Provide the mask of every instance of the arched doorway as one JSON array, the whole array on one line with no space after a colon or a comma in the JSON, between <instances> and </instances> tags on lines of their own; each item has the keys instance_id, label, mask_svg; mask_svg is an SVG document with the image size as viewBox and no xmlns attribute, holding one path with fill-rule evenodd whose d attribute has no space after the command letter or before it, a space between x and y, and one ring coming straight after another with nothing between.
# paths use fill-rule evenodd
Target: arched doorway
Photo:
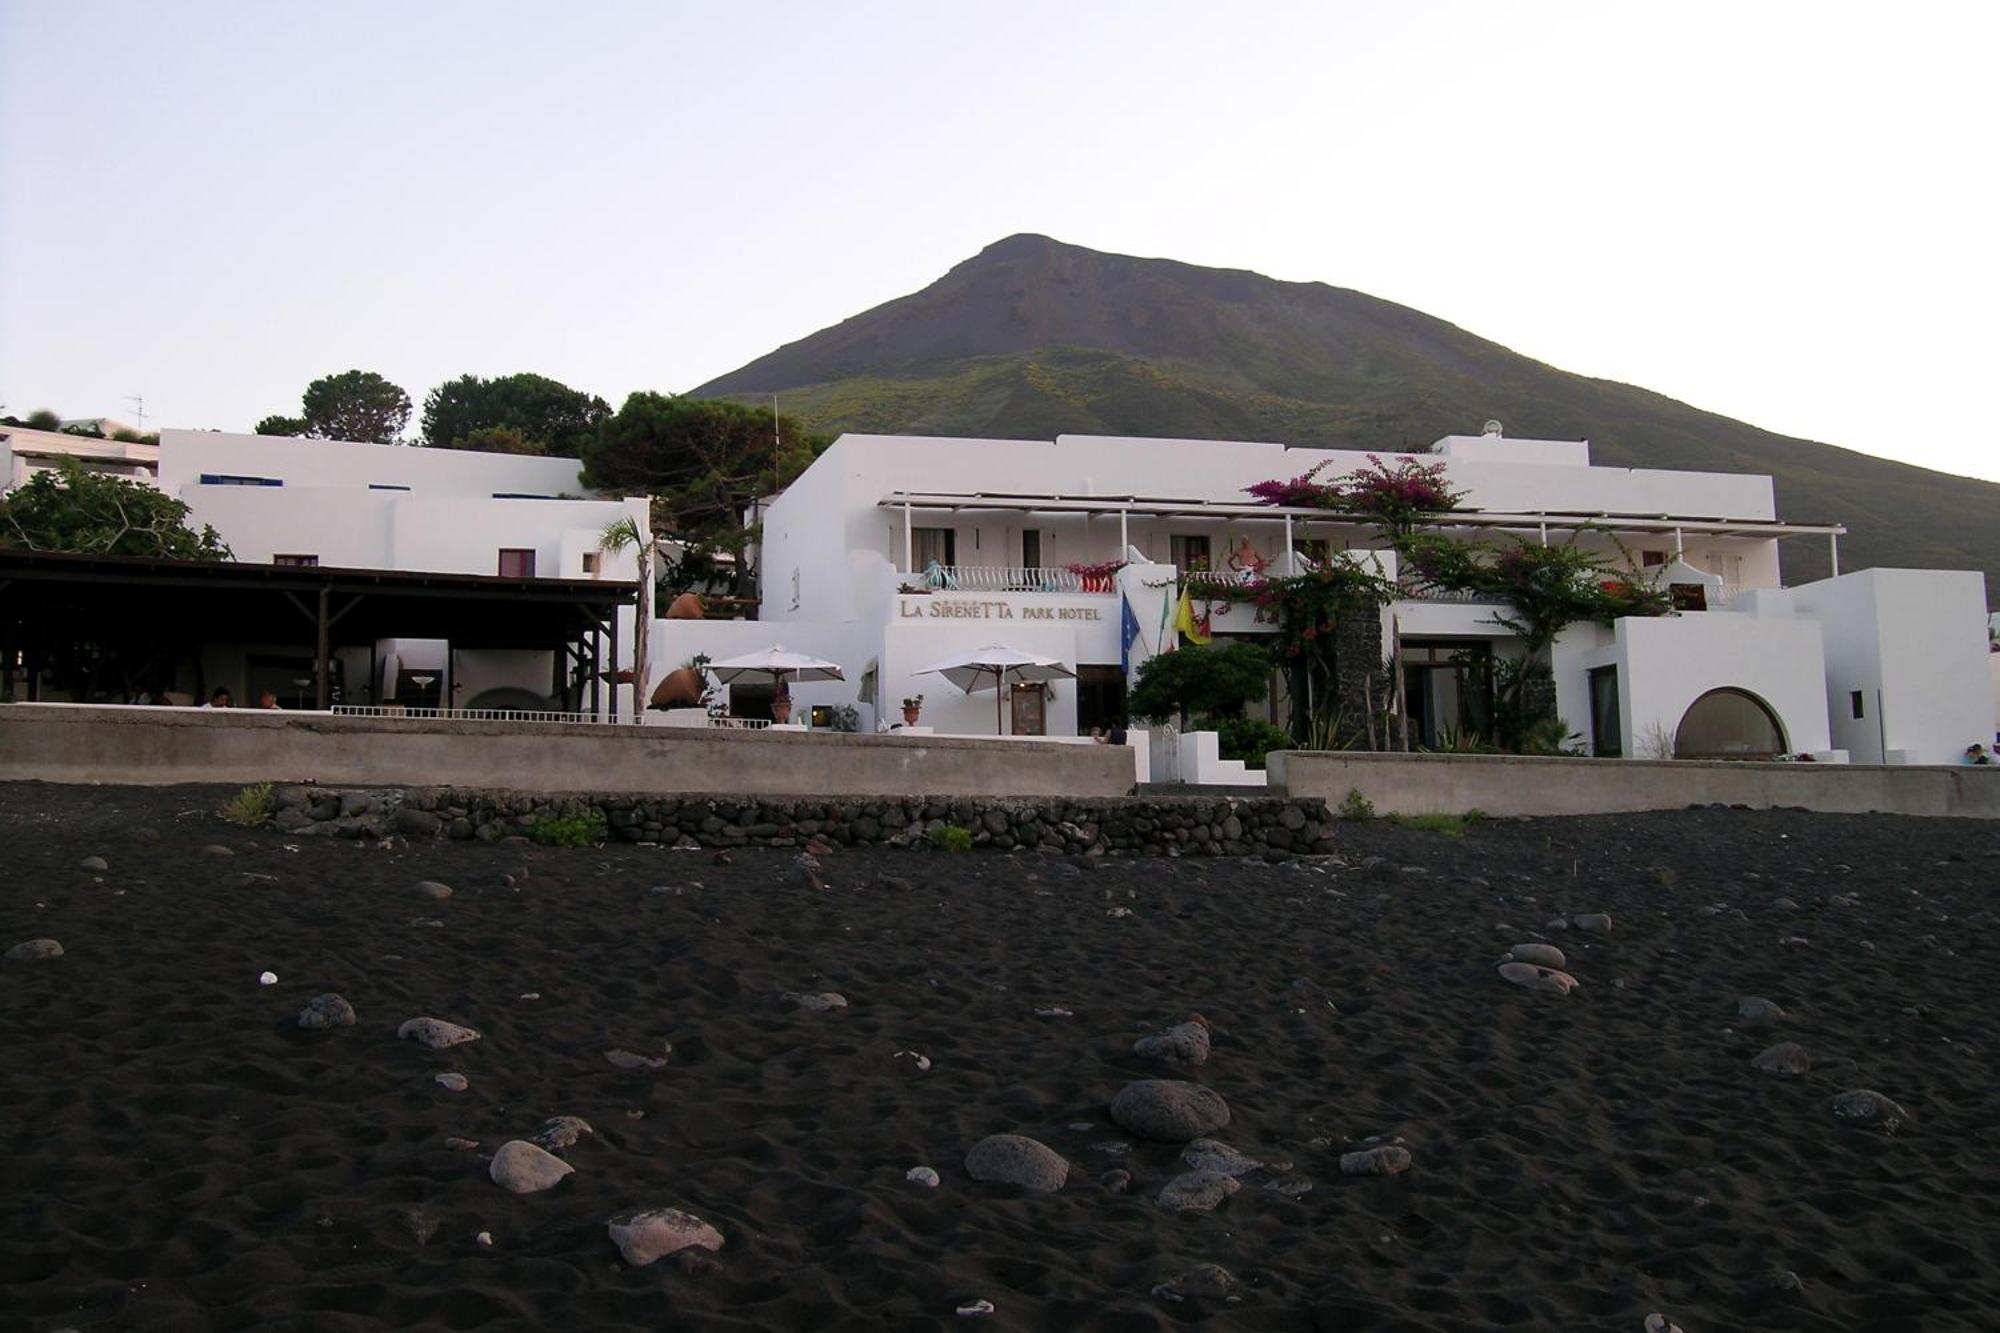
<instances>
[{"instance_id":1,"label":"arched doorway","mask_svg":"<svg viewBox=\"0 0 2000 1333\"><path fill-rule=\"evenodd\" d=\"M1761 759L1787 752L1786 736L1774 712L1760 699L1745 690L1726 687L1705 692L1687 709L1676 730L1674 756L1683 759Z\"/></svg>"}]
</instances>

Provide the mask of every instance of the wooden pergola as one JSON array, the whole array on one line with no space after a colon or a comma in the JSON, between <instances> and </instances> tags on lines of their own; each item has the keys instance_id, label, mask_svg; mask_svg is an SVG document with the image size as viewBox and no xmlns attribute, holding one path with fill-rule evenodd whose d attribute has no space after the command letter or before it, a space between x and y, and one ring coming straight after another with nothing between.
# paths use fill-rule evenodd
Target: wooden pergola
<instances>
[{"instance_id":1,"label":"wooden pergola","mask_svg":"<svg viewBox=\"0 0 2000 1333\"><path fill-rule=\"evenodd\" d=\"M50 646L62 642L126 646L309 644L315 664L315 705L329 707L329 660L335 648L369 646L390 638L446 640L455 648L549 651L555 653L559 688L565 664L583 672L589 683L589 711L597 712L606 675L599 646L605 644L614 671L619 659L617 610L637 603L637 583L614 580L531 578L161 559L0 549L0 661L26 660L28 699L39 698L41 669ZM619 705L615 687L610 700L614 719Z\"/></svg>"}]
</instances>

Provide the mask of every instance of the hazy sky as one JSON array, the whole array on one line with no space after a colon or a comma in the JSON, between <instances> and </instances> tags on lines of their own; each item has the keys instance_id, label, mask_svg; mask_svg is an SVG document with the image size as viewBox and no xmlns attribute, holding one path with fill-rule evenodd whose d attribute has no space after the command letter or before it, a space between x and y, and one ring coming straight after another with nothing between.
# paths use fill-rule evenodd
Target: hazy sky
<instances>
[{"instance_id":1,"label":"hazy sky","mask_svg":"<svg viewBox=\"0 0 2000 1333\"><path fill-rule=\"evenodd\" d=\"M0 403L131 419L127 394L144 393L150 424L245 429L266 412L294 412L307 380L353 366L381 371L414 397L457 373L543 372L617 402L635 388L683 390L785 342L924 284L1002 235L1033 230L1087 246L1330 282L1410 305L1566 369L1630 381L1766 427L1965 474L2000 479L1997 229L2000 5L1701 3L1097 3L1092 0L905 3L443 3L0 0Z\"/></svg>"}]
</instances>

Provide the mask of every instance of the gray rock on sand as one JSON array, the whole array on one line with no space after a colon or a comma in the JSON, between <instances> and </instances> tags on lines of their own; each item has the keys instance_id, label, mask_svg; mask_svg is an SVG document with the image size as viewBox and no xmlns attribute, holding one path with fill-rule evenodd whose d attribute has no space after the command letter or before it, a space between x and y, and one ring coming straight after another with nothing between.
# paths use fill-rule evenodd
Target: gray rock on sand
<instances>
[{"instance_id":1,"label":"gray rock on sand","mask_svg":"<svg viewBox=\"0 0 2000 1333\"><path fill-rule=\"evenodd\" d=\"M1177 1303L1189 1301L1236 1303L1242 1299L1239 1281L1228 1270L1214 1263L1203 1263L1189 1269L1173 1278L1154 1287L1151 1294L1154 1298Z\"/></svg>"},{"instance_id":2,"label":"gray rock on sand","mask_svg":"<svg viewBox=\"0 0 2000 1333\"><path fill-rule=\"evenodd\" d=\"M480 1039L481 1034L473 1029L433 1017L418 1017L405 1021L396 1031L399 1039L412 1039L431 1049L443 1049Z\"/></svg>"},{"instance_id":3,"label":"gray rock on sand","mask_svg":"<svg viewBox=\"0 0 2000 1333\"><path fill-rule=\"evenodd\" d=\"M1566 969L1567 961L1563 952L1554 945L1542 943L1520 943L1512 946L1509 951L1510 960L1558 970Z\"/></svg>"},{"instance_id":4,"label":"gray rock on sand","mask_svg":"<svg viewBox=\"0 0 2000 1333\"><path fill-rule=\"evenodd\" d=\"M1069 1166L1065 1158L1046 1145L1030 1137L1013 1134L993 1134L973 1145L965 1159L966 1172L977 1180L1009 1184L1040 1192L1056 1192L1066 1184Z\"/></svg>"},{"instance_id":5,"label":"gray rock on sand","mask_svg":"<svg viewBox=\"0 0 2000 1333\"><path fill-rule=\"evenodd\" d=\"M1872 1090L1857 1089L1844 1092L1833 1099L1830 1109L1837 1120L1865 1128L1878 1129L1884 1133L1893 1134L1906 1122L1914 1122L1915 1117L1884 1095Z\"/></svg>"},{"instance_id":6,"label":"gray rock on sand","mask_svg":"<svg viewBox=\"0 0 2000 1333\"><path fill-rule=\"evenodd\" d=\"M724 1246L723 1237L715 1228L696 1216L675 1208L659 1208L615 1216L607 1224L608 1233L626 1263L634 1267L645 1267L661 1258L691 1249L718 1251Z\"/></svg>"},{"instance_id":7,"label":"gray rock on sand","mask_svg":"<svg viewBox=\"0 0 2000 1333\"><path fill-rule=\"evenodd\" d=\"M1164 1186L1157 1197L1158 1205L1169 1212L1211 1211L1241 1189L1241 1183L1234 1177L1217 1172L1200 1170L1187 1172L1175 1177Z\"/></svg>"},{"instance_id":8,"label":"gray rock on sand","mask_svg":"<svg viewBox=\"0 0 2000 1333\"><path fill-rule=\"evenodd\" d=\"M434 1077L434 1083L450 1092L462 1092L467 1090L469 1086L469 1081L465 1075L454 1071L438 1073Z\"/></svg>"},{"instance_id":9,"label":"gray rock on sand","mask_svg":"<svg viewBox=\"0 0 2000 1333\"><path fill-rule=\"evenodd\" d=\"M848 1007L848 1003L844 996L834 992L806 993L788 992L781 995L781 999L805 1011L815 1013L824 1013Z\"/></svg>"},{"instance_id":10,"label":"gray rock on sand","mask_svg":"<svg viewBox=\"0 0 2000 1333\"><path fill-rule=\"evenodd\" d=\"M83 858L79 863L79 868L88 872L103 872L108 870L108 864L104 857L94 855Z\"/></svg>"},{"instance_id":11,"label":"gray rock on sand","mask_svg":"<svg viewBox=\"0 0 2000 1333\"><path fill-rule=\"evenodd\" d=\"M1211 1050L1210 1032L1206 1020L1194 1014L1188 1020L1158 1032L1140 1037L1132 1047L1133 1053L1144 1058L1154 1059L1185 1068L1193 1068L1206 1062Z\"/></svg>"},{"instance_id":12,"label":"gray rock on sand","mask_svg":"<svg viewBox=\"0 0 2000 1333\"><path fill-rule=\"evenodd\" d=\"M436 881L427 880L418 882L414 890L419 896L436 901L444 901L450 899L453 895L452 887Z\"/></svg>"},{"instance_id":13,"label":"gray rock on sand","mask_svg":"<svg viewBox=\"0 0 2000 1333\"><path fill-rule=\"evenodd\" d=\"M1577 929L1589 933L1609 934L1613 929L1613 922L1610 914L1600 913L1586 913L1572 916L1571 921Z\"/></svg>"},{"instance_id":14,"label":"gray rock on sand","mask_svg":"<svg viewBox=\"0 0 2000 1333\"><path fill-rule=\"evenodd\" d=\"M1805 1074L1810 1070L1811 1062L1807 1050L1796 1042L1783 1042L1771 1046L1752 1059L1753 1067L1759 1071L1786 1076L1796 1076Z\"/></svg>"},{"instance_id":15,"label":"gray rock on sand","mask_svg":"<svg viewBox=\"0 0 2000 1333\"><path fill-rule=\"evenodd\" d=\"M1407 1147L1392 1143L1377 1145L1343 1154L1339 1161L1341 1172L1351 1176L1383 1176L1399 1174L1409 1169L1412 1159Z\"/></svg>"},{"instance_id":16,"label":"gray rock on sand","mask_svg":"<svg viewBox=\"0 0 2000 1333\"><path fill-rule=\"evenodd\" d=\"M549 1152L560 1152L577 1144L583 1137L595 1135L592 1126L580 1117L565 1115L548 1118L531 1140L537 1146Z\"/></svg>"},{"instance_id":17,"label":"gray rock on sand","mask_svg":"<svg viewBox=\"0 0 2000 1333\"><path fill-rule=\"evenodd\" d=\"M495 1154L489 1167L489 1176L496 1183L516 1194L534 1193L551 1188L573 1173L574 1167L532 1143L522 1140L512 1140L503 1145Z\"/></svg>"},{"instance_id":18,"label":"gray rock on sand","mask_svg":"<svg viewBox=\"0 0 2000 1333\"><path fill-rule=\"evenodd\" d=\"M297 1027L308 1030L322 1030L355 1024L356 1016L351 1004L340 995L333 993L323 993L312 998L301 1010L297 1019Z\"/></svg>"},{"instance_id":19,"label":"gray rock on sand","mask_svg":"<svg viewBox=\"0 0 2000 1333\"><path fill-rule=\"evenodd\" d=\"M1218 1140L1203 1138L1190 1143L1182 1152L1181 1161L1191 1169L1235 1176L1241 1176L1263 1168L1265 1164Z\"/></svg>"},{"instance_id":20,"label":"gray rock on sand","mask_svg":"<svg viewBox=\"0 0 2000 1333\"><path fill-rule=\"evenodd\" d=\"M1761 1023L1778 1021L1786 1017L1786 1013L1778 1004L1763 997L1751 996L1740 1000L1737 1009L1738 1019L1747 1023Z\"/></svg>"},{"instance_id":21,"label":"gray rock on sand","mask_svg":"<svg viewBox=\"0 0 2000 1333\"><path fill-rule=\"evenodd\" d=\"M1133 1082L1121 1089L1110 1104L1110 1115L1118 1125L1141 1138L1170 1143L1183 1143L1209 1135L1227 1126L1231 1116L1226 1102L1219 1094L1201 1085L1179 1080L1154 1079Z\"/></svg>"},{"instance_id":22,"label":"gray rock on sand","mask_svg":"<svg viewBox=\"0 0 2000 1333\"><path fill-rule=\"evenodd\" d=\"M1565 995L1580 985L1576 978L1564 971L1525 962L1508 962L1500 965L1499 972L1502 977L1512 983L1538 992Z\"/></svg>"},{"instance_id":23,"label":"gray rock on sand","mask_svg":"<svg viewBox=\"0 0 2000 1333\"><path fill-rule=\"evenodd\" d=\"M606 1060L617 1068L630 1071L641 1070L657 1070L665 1067L669 1062L666 1056L655 1057L638 1054L621 1048L608 1050L604 1053Z\"/></svg>"},{"instance_id":24,"label":"gray rock on sand","mask_svg":"<svg viewBox=\"0 0 2000 1333\"><path fill-rule=\"evenodd\" d=\"M24 941L6 950L4 960L17 962L46 960L63 956L64 950L57 940L47 938L38 938Z\"/></svg>"},{"instance_id":25,"label":"gray rock on sand","mask_svg":"<svg viewBox=\"0 0 2000 1333\"><path fill-rule=\"evenodd\" d=\"M218 844L208 844L199 849L199 854L206 857L221 858L233 857L236 853L232 848Z\"/></svg>"},{"instance_id":26,"label":"gray rock on sand","mask_svg":"<svg viewBox=\"0 0 2000 1333\"><path fill-rule=\"evenodd\" d=\"M1645 1333L1683 1333L1682 1329L1663 1314L1658 1312L1652 1312L1646 1317L1643 1327Z\"/></svg>"},{"instance_id":27,"label":"gray rock on sand","mask_svg":"<svg viewBox=\"0 0 2000 1333\"><path fill-rule=\"evenodd\" d=\"M927 1166L918 1166L910 1169L904 1177L907 1182L934 1189L940 1186L941 1178L935 1170Z\"/></svg>"}]
</instances>

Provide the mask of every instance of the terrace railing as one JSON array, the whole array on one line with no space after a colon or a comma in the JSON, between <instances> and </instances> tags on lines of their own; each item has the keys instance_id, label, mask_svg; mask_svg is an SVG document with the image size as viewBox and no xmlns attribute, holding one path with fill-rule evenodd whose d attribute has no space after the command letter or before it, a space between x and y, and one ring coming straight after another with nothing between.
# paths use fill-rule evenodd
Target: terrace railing
<instances>
[{"instance_id":1,"label":"terrace railing","mask_svg":"<svg viewBox=\"0 0 2000 1333\"><path fill-rule=\"evenodd\" d=\"M611 719L584 712L541 710L447 708L392 705L362 705L334 704L329 711L337 715L435 720L463 720L582 724L610 724ZM631 719L622 717L618 720L621 725L631 725Z\"/></svg>"},{"instance_id":2,"label":"terrace railing","mask_svg":"<svg viewBox=\"0 0 2000 1333\"><path fill-rule=\"evenodd\" d=\"M949 566L932 565L925 570L903 575L904 581L914 586L939 591L985 592L1110 593L1115 591L1115 577L1084 575L1063 567Z\"/></svg>"}]
</instances>

